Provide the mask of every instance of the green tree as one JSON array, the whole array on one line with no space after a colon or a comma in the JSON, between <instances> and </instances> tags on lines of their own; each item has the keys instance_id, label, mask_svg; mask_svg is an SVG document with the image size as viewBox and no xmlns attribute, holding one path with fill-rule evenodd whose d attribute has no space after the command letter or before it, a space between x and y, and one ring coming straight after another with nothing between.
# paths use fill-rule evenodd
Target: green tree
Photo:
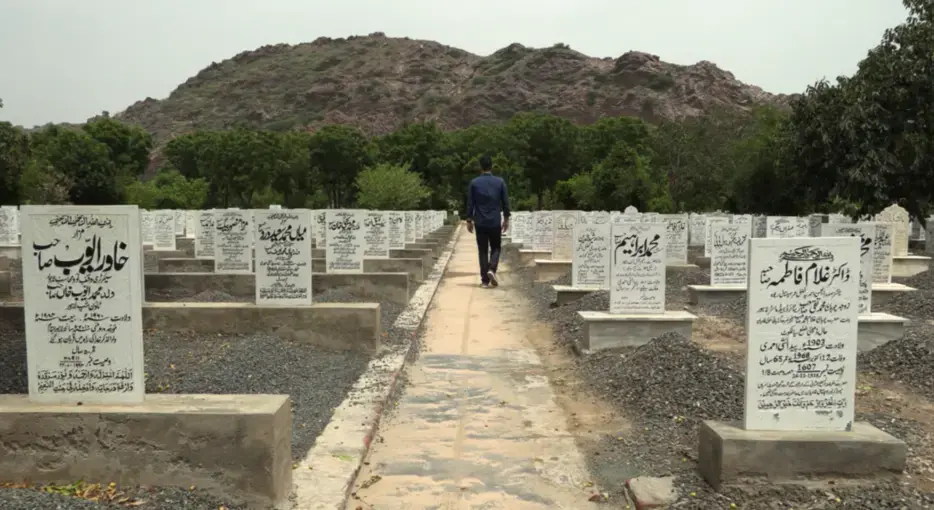
<instances>
[{"instance_id":1,"label":"green tree","mask_svg":"<svg viewBox=\"0 0 934 510\"><path fill-rule=\"evenodd\" d=\"M20 181L29 162L30 154L28 137L22 130L7 122L0 122L0 204L16 204L20 199Z\"/></svg>"},{"instance_id":2,"label":"green tree","mask_svg":"<svg viewBox=\"0 0 934 510\"><path fill-rule=\"evenodd\" d=\"M90 121L83 125L82 129L94 139L108 146L111 160L120 171L133 178L141 176L148 166L150 153L153 147L153 137L141 127L124 123L106 116L101 116Z\"/></svg>"},{"instance_id":3,"label":"green tree","mask_svg":"<svg viewBox=\"0 0 934 510\"><path fill-rule=\"evenodd\" d=\"M122 203L121 191L117 176L117 169L111 160L108 147L82 131L50 125L32 135L33 148L36 156L61 175L70 183L69 200L76 205L108 205Z\"/></svg>"},{"instance_id":4,"label":"green tree","mask_svg":"<svg viewBox=\"0 0 934 510\"><path fill-rule=\"evenodd\" d=\"M209 186L207 182L201 178L188 179L175 169L169 169L160 171L153 180L146 182L136 182L127 187L127 203L134 204L146 209L199 209L203 207L207 198Z\"/></svg>"},{"instance_id":5,"label":"green tree","mask_svg":"<svg viewBox=\"0 0 934 510\"><path fill-rule=\"evenodd\" d=\"M548 114L536 113L523 113L513 117L509 123L514 137L519 157L517 162L524 168L531 192L537 197L538 208L542 208L545 192L553 188L561 180L569 178L575 171L579 170L579 129L567 119Z\"/></svg>"},{"instance_id":6,"label":"green tree","mask_svg":"<svg viewBox=\"0 0 934 510\"><path fill-rule=\"evenodd\" d=\"M315 132L309 141L309 158L310 166L314 173L313 179L326 190L331 208L346 206L353 199L353 185L359 172L371 163L373 154L370 142L361 131L353 127L342 125L329 125Z\"/></svg>"},{"instance_id":7,"label":"green tree","mask_svg":"<svg viewBox=\"0 0 934 510\"><path fill-rule=\"evenodd\" d=\"M881 42L859 65L858 70L851 78L839 78L835 86L822 82L810 87L804 97L795 103L792 119L794 131L793 163L820 185L814 193L830 201L837 200L860 207L859 214L875 214L892 203L899 202L916 218L924 219L930 209L934 187L929 171L934 167L934 27L934 4L928 0L902 0L909 13L905 22L885 32Z\"/></svg>"},{"instance_id":8,"label":"green tree","mask_svg":"<svg viewBox=\"0 0 934 510\"><path fill-rule=\"evenodd\" d=\"M595 166L591 174L595 208L609 210L621 210L631 205L642 211L652 211L664 213L672 212L674 205L669 195L666 176L660 171L652 169L649 158L639 154L636 150L621 142L615 146L604 160Z\"/></svg>"},{"instance_id":9,"label":"green tree","mask_svg":"<svg viewBox=\"0 0 934 510\"><path fill-rule=\"evenodd\" d=\"M418 208L422 201L430 197L430 190L423 184L421 176L417 173L407 170L405 166L393 165L383 163L378 165L366 168L356 177L356 186L358 190L357 203L359 207L376 210L408 210Z\"/></svg>"}]
</instances>

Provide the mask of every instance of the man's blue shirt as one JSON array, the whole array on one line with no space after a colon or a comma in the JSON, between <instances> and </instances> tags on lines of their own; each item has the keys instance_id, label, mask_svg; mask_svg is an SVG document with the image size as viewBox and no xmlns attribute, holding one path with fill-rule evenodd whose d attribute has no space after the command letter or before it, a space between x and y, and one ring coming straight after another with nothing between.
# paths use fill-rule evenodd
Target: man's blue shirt
<instances>
[{"instance_id":1,"label":"man's blue shirt","mask_svg":"<svg viewBox=\"0 0 934 510\"><path fill-rule=\"evenodd\" d=\"M510 214L508 196L505 182L502 178L489 174L482 174L472 180L469 186L467 200L467 218L472 219L476 226L487 228L501 228L501 215L508 218Z\"/></svg>"}]
</instances>

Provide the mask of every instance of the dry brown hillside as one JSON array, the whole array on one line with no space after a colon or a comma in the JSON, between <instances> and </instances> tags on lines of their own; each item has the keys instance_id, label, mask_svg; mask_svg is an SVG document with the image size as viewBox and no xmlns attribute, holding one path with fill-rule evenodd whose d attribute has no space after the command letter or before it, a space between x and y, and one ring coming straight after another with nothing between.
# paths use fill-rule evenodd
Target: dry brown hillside
<instances>
[{"instance_id":1,"label":"dry brown hillside","mask_svg":"<svg viewBox=\"0 0 934 510\"><path fill-rule=\"evenodd\" d=\"M507 119L518 111L545 110L584 123L608 115L632 114L651 121L700 114L719 106L745 108L758 103L784 104L789 99L737 81L732 74L705 60L690 66L673 65L647 53L629 52L615 59L589 57L560 44L540 50L513 44L485 58L435 42L388 37L379 34L343 39L320 38L308 44L266 46L211 65L175 89L166 100L141 100L116 117L142 124L161 141L196 128L222 128L238 123L279 130L330 123L352 124L374 135L388 132L409 120L435 120L447 128L458 128L482 121Z\"/></svg>"}]
</instances>

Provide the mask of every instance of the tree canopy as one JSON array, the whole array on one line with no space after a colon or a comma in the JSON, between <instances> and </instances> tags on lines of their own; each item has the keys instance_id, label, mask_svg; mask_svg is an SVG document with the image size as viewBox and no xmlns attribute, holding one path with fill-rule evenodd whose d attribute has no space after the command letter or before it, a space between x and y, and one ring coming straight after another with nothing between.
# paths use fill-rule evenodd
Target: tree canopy
<instances>
[{"instance_id":1,"label":"tree canopy","mask_svg":"<svg viewBox=\"0 0 934 510\"><path fill-rule=\"evenodd\" d=\"M910 13L905 22L887 31L879 45L870 51L853 76L813 84L786 109L762 106L746 110L730 109L653 125L633 117L604 118L583 127L560 117L540 112L521 113L504 123L481 124L448 132L431 122L410 123L389 134L372 138L350 125L327 125L318 131L197 130L176 137L154 152L152 137L142 129L103 115L77 128L51 125L28 133L7 123L0 123L0 203L138 204L144 207L262 207L276 202L288 207L463 208L467 184L479 171L478 159L485 154L494 158L494 172L506 179L514 208L622 209L629 205L661 212L727 210L740 213L799 214L816 211L873 214L896 202L922 221L931 211L934 187L934 3L923 0L903 0Z\"/></svg>"}]
</instances>

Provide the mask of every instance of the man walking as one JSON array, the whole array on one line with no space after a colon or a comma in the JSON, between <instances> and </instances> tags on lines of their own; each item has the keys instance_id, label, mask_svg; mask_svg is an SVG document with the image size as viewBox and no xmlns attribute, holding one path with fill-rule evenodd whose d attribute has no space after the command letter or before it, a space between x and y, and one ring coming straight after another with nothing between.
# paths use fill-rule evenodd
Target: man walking
<instances>
[{"instance_id":1,"label":"man walking","mask_svg":"<svg viewBox=\"0 0 934 510\"><path fill-rule=\"evenodd\" d=\"M467 200L467 226L469 233L476 231L482 287L495 287L499 284L496 274L501 248L501 235L508 230L510 213L506 184L502 178L492 175L492 160L490 156L485 155L480 158L481 175L473 179L469 186Z\"/></svg>"}]
</instances>

